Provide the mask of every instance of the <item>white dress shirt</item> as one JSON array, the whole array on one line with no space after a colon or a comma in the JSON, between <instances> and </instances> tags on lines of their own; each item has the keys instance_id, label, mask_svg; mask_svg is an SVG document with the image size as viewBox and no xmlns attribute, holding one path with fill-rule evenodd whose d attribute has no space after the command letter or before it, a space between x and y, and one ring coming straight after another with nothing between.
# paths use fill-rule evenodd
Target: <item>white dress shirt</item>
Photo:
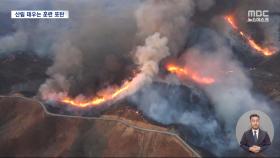
<instances>
[{"instance_id":1,"label":"white dress shirt","mask_svg":"<svg viewBox=\"0 0 280 158\"><path fill-rule=\"evenodd\" d=\"M258 140L259 130L259 129L254 130L256 129L252 129L253 137L255 133L256 130L256 134Z\"/></svg>"}]
</instances>

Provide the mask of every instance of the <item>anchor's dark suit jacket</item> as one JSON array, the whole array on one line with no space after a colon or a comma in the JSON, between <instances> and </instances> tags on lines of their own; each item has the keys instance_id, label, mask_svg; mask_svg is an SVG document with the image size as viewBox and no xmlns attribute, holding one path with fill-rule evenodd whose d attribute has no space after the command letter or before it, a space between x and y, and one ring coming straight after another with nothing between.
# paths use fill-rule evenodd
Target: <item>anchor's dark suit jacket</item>
<instances>
[{"instance_id":1,"label":"anchor's dark suit jacket","mask_svg":"<svg viewBox=\"0 0 280 158\"><path fill-rule=\"evenodd\" d=\"M244 133L240 142L240 146L246 151L251 152L249 151L249 147L250 147L254 145L261 147L260 152L261 152L267 149L270 144L271 146L271 142L269 136L266 131L259 129L259 132L257 142L255 142L252 131L252 129L249 130L245 132Z\"/></svg>"}]
</instances>

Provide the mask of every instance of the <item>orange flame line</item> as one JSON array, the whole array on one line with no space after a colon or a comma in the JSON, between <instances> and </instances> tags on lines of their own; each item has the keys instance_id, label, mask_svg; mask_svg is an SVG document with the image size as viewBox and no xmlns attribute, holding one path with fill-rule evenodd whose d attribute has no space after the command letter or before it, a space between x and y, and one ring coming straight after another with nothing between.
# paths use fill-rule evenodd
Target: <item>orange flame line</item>
<instances>
[{"instance_id":1,"label":"orange flame line","mask_svg":"<svg viewBox=\"0 0 280 158\"><path fill-rule=\"evenodd\" d=\"M77 99L73 99L69 97L64 97L66 98L61 99L61 102L74 106L79 107L84 107L95 106L100 105L106 102L110 101L115 98L117 97L128 89L130 85L129 82L125 82L125 84L119 88L115 89L113 93L109 94L104 94L103 96L95 97L91 98L93 99L87 100L83 100L81 101Z\"/></svg>"},{"instance_id":2,"label":"orange flame line","mask_svg":"<svg viewBox=\"0 0 280 158\"><path fill-rule=\"evenodd\" d=\"M225 16L226 21L231 25L233 29L238 30L238 28L234 21L233 17L231 16Z\"/></svg>"},{"instance_id":3,"label":"orange flame line","mask_svg":"<svg viewBox=\"0 0 280 158\"><path fill-rule=\"evenodd\" d=\"M127 81L119 88L114 89L113 92L109 93L102 93L104 94L100 96L96 96L91 99L82 99L80 100L76 98L71 98L67 96L61 99L60 102L68 104L72 106L84 108L87 107L96 106L104 104L106 102L111 101L119 96L129 89L129 88L131 84L132 83ZM169 72L174 73L179 76L188 77L194 81L201 84L211 84L215 81L213 78L207 77L202 77L196 73L186 68L181 68L175 65L169 65L166 67Z\"/></svg>"},{"instance_id":4,"label":"orange flame line","mask_svg":"<svg viewBox=\"0 0 280 158\"><path fill-rule=\"evenodd\" d=\"M239 30L236 24L235 24L233 16L226 16L224 17L225 19L235 31L237 31L241 36L247 40L247 42L251 48L252 48L263 55L268 56L270 56L274 54L278 51L277 48L270 49L266 47L262 47L255 42L252 38L244 33L245 32L239 31Z\"/></svg>"},{"instance_id":5,"label":"orange flame line","mask_svg":"<svg viewBox=\"0 0 280 158\"><path fill-rule=\"evenodd\" d=\"M189 78L198 83L203 84L211 84L215 82L215 79L210 77L203 77L189 69L185 67L186 68L182 68L176 65L171 64L167 64L166 68L167 68L168 71L177 75L180 76Z\"/></svg>"}]
</instances>

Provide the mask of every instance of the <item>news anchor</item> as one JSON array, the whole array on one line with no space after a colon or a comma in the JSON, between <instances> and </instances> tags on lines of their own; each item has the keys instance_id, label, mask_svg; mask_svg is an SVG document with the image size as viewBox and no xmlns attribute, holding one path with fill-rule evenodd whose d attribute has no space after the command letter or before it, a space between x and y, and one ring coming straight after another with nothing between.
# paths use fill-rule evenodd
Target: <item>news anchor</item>
<instances>
[{"instance_id":1,"label":"news anchor","mask_svg":"<svg viewBox=\"0 0 280 158\"><path fill-rule=\"evenodd\" d=\"M251 129L245 131L240 142L240 147L244 149L244 150L255 154L260 153L268 148L271 144L270 138L266 131L260 129L260 116L256 114L251 114L249 120L250 118Z\"/></svg>"}]
</instances>

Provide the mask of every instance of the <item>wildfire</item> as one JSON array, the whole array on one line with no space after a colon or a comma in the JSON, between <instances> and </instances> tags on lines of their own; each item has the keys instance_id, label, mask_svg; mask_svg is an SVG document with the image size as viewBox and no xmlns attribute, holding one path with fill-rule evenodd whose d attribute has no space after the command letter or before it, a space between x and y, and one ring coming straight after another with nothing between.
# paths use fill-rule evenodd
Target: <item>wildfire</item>
<instances>
[{"instance_id":1,"label":"wildfire","mask_svg":"<svg viewBox=\"0 0 280 158\"><path fill-rule=\"evenodd\" d=\"M62 98L61 102L69 104L74 106L81 107L86 107L92 105L97 105L105 102L105 99L103 97L99 98L98 97L96 98L91 99L93 100L87 101L80 101L67 97L63 99Z\"/></svg>"},{"instance_id":2,"label":"wildfire","mask_svg":"<svg viewBox=\"0 0 280 158\"><path fill-rule=\"evenodd\" d=\"M65 97L60 100L63 104L64 103L74 106L79 107L83 107L96 106L112 100L117 97L128 89L130 85L130 82L125 82L125 84L119 88L116 88L112 91L114 92L109 93L107 92L100 96L93 97L92 99L83 100L75 99L69 97Z\"/></svg>"},{"instance_id":3,"label":"wildfire","mask_svg":"<svg viewBox=\"0 0 280 158\"><path fill-rule=\"evenodd\" d=\"M236 31L244 38L245 38L250 47L252 48L263 55L268 56L270 56L276 53L278 50L277 48L273 48L263 47L258 44L248 35L238 29L238 27L234 21L234 20L233 16L225 16L225 20L229 23L232 28Z\"/></svg>"},{"instance_id":4,"label":"wildfire","mask_svg":"<svg viewBox=\"0 0 280 158\"><path fill-rule=\"evenodd\" d=\"M90 99L80 98L79 97L73 98L66 96L59 99L60 102L65 103L69 105L82 108L96 106L101 105L107 102L111 101L115 99L127 91L131 85L131 81L126 81L122 86L114 88L111 88L100 91L99 95L95 96ZM216 81L212 78L208 77L203 77L198 74L190 69L186 68L182 68L173 64L166 65L166 69L170 72L182 77L186 78L186 77L191 79L197 83L202 84L211 84L215 82Z\"/></svg>"},{"instance_id":5,"label":"wildfire","mask_svg":"<svg viewBox=\"0 0 280 158\"><path fill-rule=\"evenodd\" d=\"M184 67L184 68L178 66L174 64L168 64L166 67L168 71L182 77L189 78L198 83L203 84L211 84L215 82L215 79L210 77L205 77L201 76L197 73L188 68Z\"/></svg>"}]
</instances>

